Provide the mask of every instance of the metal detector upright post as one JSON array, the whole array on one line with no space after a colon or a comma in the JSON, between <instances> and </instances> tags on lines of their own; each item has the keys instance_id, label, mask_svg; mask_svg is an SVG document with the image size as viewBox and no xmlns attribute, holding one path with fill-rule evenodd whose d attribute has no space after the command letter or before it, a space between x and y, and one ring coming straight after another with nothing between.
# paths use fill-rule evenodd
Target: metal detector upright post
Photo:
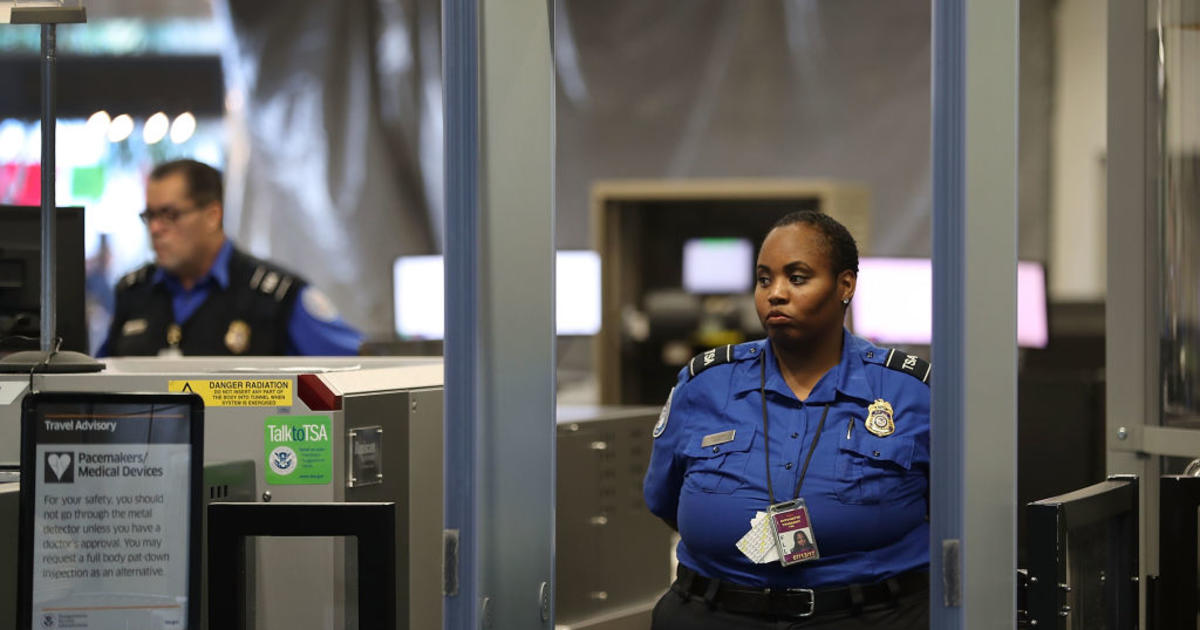
<instances>
[{"instance_id":1,"label":"metal detector upright post","mask_svg":"<svg viewBox=\"0 0 1200 630\"><path fill-rule=\"evenodd\" d=\"M10 2L0 2L0 23L41 25L41 239L41 285L40 350L14 353L0 361L0 372L90 372L103 370L104 365L84 353L57 350L55 240L56 197L55 186L55 129L57 116L56 89L56 32L58 23L86 23L86 10L79 0L70 5L69 0L17 0Z\"/></svg>"}]
</instances>

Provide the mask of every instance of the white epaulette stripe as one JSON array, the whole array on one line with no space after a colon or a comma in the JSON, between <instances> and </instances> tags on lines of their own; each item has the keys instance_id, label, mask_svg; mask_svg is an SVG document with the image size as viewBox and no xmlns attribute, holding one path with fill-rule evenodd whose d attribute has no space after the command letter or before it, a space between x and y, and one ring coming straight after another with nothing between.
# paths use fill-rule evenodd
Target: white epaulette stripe
<instances>
[{"instance_id":1,"label":"white epaulette stripe","mask_svg":"<svg viewBox=\"0 0 1200 630\"><path fill-rule=\"evenodd\" d=\"M275 300L280 301L283 299L293 282L292 277L286 275L280 283L278 288L275 292Z\"/></svg>"},{"instance_id":2,"label":"white epaulette stripe","mask_svg":"<svg viewBox=\"0 0 1200 630\"><path fill-rule=\"evenodd\" d=\"M266 272L265 266L259 265L253 274L249 284L250 288L253 290L257 289L259 284Z\"/></svg>"}]
</instances>

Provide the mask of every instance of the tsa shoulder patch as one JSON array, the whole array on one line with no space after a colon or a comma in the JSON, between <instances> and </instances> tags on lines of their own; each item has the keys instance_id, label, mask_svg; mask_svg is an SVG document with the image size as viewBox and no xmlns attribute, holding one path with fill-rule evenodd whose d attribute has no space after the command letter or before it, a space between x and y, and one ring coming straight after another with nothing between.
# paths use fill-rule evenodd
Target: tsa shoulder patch
<instances>
[{"instance_id":1,"label":"tsa shoulder patch","mask_svg":"<svg viewBox=\"0 0 1200 630\"><path fill-rule=\"evenodd\" d=\"M703 371L716 365L732 362L733 356L733 345L726 345L720 347L711 349L696 356L691 359L688 364L689 378L694 377Z\"/></svg>"},{"instance_id":2,"label":"tsa shoulder patch","mask_svg":"<svg viewBox=\"0 0 1200 630\"><path fill-rule=\"evenodd\" d=\"M667 400L662 409L658 420L653 429L653 437L656 438L660 437L666 429L669 418L675 387L672 387Z\"/></svg>"},{"instance_id":3,"label":"tsa shoulder patch","mask_svg":"<svg viewBox=\"0 0 1200 630\"><path fill-rule=\"evenodd\" d=\"M929 362L917 356L890 349L884 362L885 367L898 371L907 373L913 376L922 382L928 384L930 376L931 368Z\"/></svg>"},{"instance_id":4,"label":"tsa shoulder patch","mask_svg":"<svg viewBox=\"0 0 1200 630\"><path fill-rule=\"evenodd\" d=\"M338 312L332 301L321 291L310 285L306 287L301 294L301 301L305 310L316 319L325 323L330 323L337 319Z\"/></svg>"}]
</instances>

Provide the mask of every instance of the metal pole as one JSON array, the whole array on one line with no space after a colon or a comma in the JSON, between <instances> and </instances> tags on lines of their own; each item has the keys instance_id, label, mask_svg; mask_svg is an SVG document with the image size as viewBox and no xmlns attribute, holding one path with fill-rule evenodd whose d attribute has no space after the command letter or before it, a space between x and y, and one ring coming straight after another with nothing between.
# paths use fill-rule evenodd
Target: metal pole
<instances>
[{"instance_id":1,"label":"metal pole","mask_svg":"<svg viewBox=\"0 0 1200 630\"><path fill-rule=\"evenodd\" d=\"M1107 204L1106 397L1106 467L1108 474L1134 473L1142 477L1138 530L1140 555L1139 575L1158 574L1160 484L1153 481L1161 475L1161 457L1146 455L1157 450L1145 447L1143 431L1161 424L1162 413L1159 331L1162 303L1162 257L1158 211L1158 186L1160 141L1158 100L1159 36L1153 16L1144 0L1109 0L1107 8ZM1146 596L1142 597L1141 627L1146 627Z\"/></svg>"},{"instance_id":2,"label":"metal pole","mask_svg":"<svg viewBox=\"0 0 1200 630\"><path fill-rule=\"evenodd\" d=\"M453 630L553 628L554 451L555 439L554 400L553 234L553 69L550 43L551 9L543 0L447 0L442 3L445 102L446 272L445 524L450 541L457 535L456 555L448 551L444 627Z\"/></svg>"},{"instance_id":3,"label":"metal pole","mask_svg":"<svg viewBox=\"0 0 1200 630\"><path fill-rule=\"evenodd\" d=\"M477 0L445 0L442 4L445 139L445 325L444 482L445 494L444 515L447 538L456 533L455 554L447 550L444 591L444 628L451 630L473 630L480 627L477 520L481 478L478 443L480 370L479 321L479 160L479 41Z\"/></svg>"},{"instance_id":4,"label":"metal pole","mask_svg":"<svg viewBox=\"0 0 1200 630\"><path fill-rule=\"evenodd\" d=\"M480 175L479 364L482 371L477 387L480 405L479 462L482 479L478 497L483 511L476 523L479 547L480 594L484 629L553 629L553 561L555 492L554 225L554 69L551 51L551 3L544 0L479 0Z\"/></svg>"},{"instance_id":5,"label":"metal pole","mask_svg":"<svg viewBox=\"0 0 1200 630\"><path fill-rule=\"evenodd\" d=\"M1016 601L1016 426L1017 78L1019 3L984 0L935 0L933 31L933 258L934 304L931 451L931 594L930 627L939 630L996 630L1014 628Z\"/></svg>"},{"instance_id":6,"label":"metal pole","mask_svg":"<svg viewBox=\"0 0 1200 630\"><path fill-rule=\"evenodd\" d=\"M964 249L965 213L965 22L966 0L934 0L932 20L932 89L933 233L932 237L933 317L932 361L939 368L934 372L931 393L932 401L930 507L931 530L930 629L953 630L965 627L965 612L963 607L961 546L963 537L965 496L964 477L965 428L963 424L965 359L965 306L964 301L966 253Z\"/></svg>"},{"instance_id":7,"label":"metal pole","mask_svg":"<svg viewBox=\"0 0 1200 630\"><path fill-rule=\"evenodd\" d=\"M41 41L41 76L42 90L41 113L41 224L42 228L41 249L41 293L40 350L48 355L56 347L56 319L55 212L56 208L55 175L56 75L56 23L42 24Z\"/></svg>"}]
</instances>

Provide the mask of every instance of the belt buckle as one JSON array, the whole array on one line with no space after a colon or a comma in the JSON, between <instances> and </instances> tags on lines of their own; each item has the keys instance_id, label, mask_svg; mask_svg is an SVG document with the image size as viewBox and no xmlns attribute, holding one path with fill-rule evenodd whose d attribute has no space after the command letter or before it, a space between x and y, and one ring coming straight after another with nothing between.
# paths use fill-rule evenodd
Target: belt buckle
<instances>
[{"instance_id":1,"label":"belt buckle","mask_svg":"<svg viewBox=\"0 0 1200 630\"><path fill-rule=\"evenodd\" d=\"M786 588L785 593L792 594L807 593L809 605L807 612L798 612L795 616L803 618L809 617L813 615L815 611L815 595L813 590L808 588Z\"/></svg>"}]
</instances>

